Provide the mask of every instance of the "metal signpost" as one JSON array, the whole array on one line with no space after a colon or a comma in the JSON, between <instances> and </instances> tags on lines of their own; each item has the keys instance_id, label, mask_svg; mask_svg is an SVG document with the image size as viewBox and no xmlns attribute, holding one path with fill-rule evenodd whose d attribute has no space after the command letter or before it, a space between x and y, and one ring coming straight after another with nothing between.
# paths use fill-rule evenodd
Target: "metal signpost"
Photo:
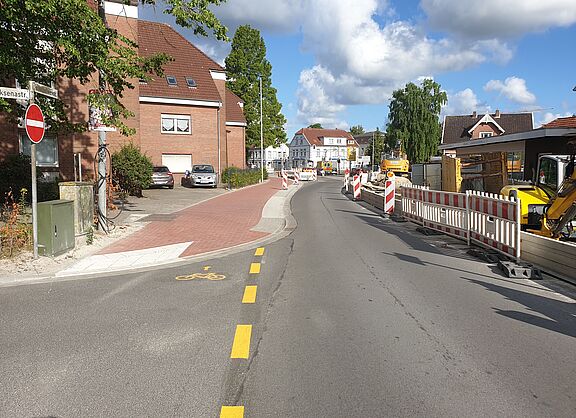
<instances>
[{"instance_id":1,"label":"metal signpost","mask_svg":"<svg viewBox=\"0 0 576 418\"><path fill-rule=\"evenodd\" d=\"M32 185L32 211L33 233L33 253L34 259L38 259L38 240L37 209L37 189L36 166L36 144L40 142L43 139L45 131L44 117L41 110L34 102L34 94L31 88L30 97L30 104L26 112L25 121L25 126L28 136L32 142L31 147L31 163Z\"/></svg>"}]
</instances>

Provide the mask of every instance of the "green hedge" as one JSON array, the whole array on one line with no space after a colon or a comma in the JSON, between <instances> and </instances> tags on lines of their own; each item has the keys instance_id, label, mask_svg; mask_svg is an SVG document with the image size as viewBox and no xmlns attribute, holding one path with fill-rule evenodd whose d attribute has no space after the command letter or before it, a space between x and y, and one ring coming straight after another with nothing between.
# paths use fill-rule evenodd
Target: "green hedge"
<instances>
[{"instance_id":1,"label":"green hedge","mask_svg":"<svg viewBox=\"0 0 576 418\"><path fill-rule=\"evenodd\" d=\"M238 188L243 187L254 184L260 182L261 176L261 169L249 169L243 170L236 167L230 167L225 169L222 174L222 181L224 184L228 184L233 188ZM264 179L267 179L269 177L265 169L264 172Z\"/></svg>"}]
</instances>

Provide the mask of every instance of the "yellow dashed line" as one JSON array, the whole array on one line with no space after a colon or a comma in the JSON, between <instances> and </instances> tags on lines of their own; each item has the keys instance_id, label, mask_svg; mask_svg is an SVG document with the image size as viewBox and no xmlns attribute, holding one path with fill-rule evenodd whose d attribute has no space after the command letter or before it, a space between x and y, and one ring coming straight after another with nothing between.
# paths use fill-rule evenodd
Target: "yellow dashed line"
<instances>
[{"instance_id":1,"label":"yellow dashed line","mask_svg":"<svg viewBox=\"0 0 576 418\"><path fill-rule=\"evenodd\" d=\"M250 270L250 274L256 274L260 273L260 269L261 265L260 263L251 263Z\"/></svg>"},{"instance_id":2,"label":"yellow dashed line","mask_svg":"<svg viewBox=\"0 0 576 418\"><path fill-rule=\"evenodd\" d=\"M252 329L252 325L237 325L231 354L231 358L249 359L249 356L251 335Z\"/></svg>"},{"instance_id":3,"label":"yellow dashed line","mask_svg":"<svg viewBox=\"0 0 576 418\"><path fill-rule=\"evenodd\" d=\"M258 248L257 248L254 255L256 256L260 256L264 255L264 251L265 251L264 247L260 247Z\"/></svg>"},{"instance_id":4,"label":"yellow dashed line","mask_svg":"<svg viewBox=\"0 0 576 418\"><path fill-rule=\"evenodd\" d=\"M245 289L242 301L243 304L250 304L255 303L256 299L257 290L257 286L255 285L249 285L245 287Z\"/></svg>"},{"instance_id":5,"label":"yellow dashed line","mask_svg":"<svg viewBox=\"0 0 576 418\"><path fill-rule=\"evenodd\" d=\"M244 416L244 406L221 406L220 418L243 418Z\"/></svg>"}]
</instances>

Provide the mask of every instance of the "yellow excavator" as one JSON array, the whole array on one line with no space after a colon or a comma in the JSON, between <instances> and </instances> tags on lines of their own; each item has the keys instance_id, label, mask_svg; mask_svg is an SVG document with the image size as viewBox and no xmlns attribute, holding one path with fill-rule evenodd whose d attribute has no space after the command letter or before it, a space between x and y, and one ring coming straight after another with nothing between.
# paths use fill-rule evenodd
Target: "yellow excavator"
<instances>
[{"instance_id":1,"label":"yellow excavator","mask_svg":"<svg viewBox=\"0 0 576 418\"><path fill-rule=\"evenodd\" d=\"M575 154L571 155L543 155L539 157L537 175L534 184L528 185L516 185L506 186L501 190L502 195L521 198L522 228L532 233L554 239L573 239L575 231L573 223L576 216L576 185Z\"/></svg>"},{"instance_id":2,"label":"yellow excavator","mask_svg":"<svg viewBox=\"0 0 576 418\"><path fill-rule=\"evenodd\" d=\"M394 157L390 155L386 155L383 159L380 166L382 173L388 172L392 172L398 176L404 176L408 175L410 169L408 160L400 157Z\"/></svg>"}]
</instances>

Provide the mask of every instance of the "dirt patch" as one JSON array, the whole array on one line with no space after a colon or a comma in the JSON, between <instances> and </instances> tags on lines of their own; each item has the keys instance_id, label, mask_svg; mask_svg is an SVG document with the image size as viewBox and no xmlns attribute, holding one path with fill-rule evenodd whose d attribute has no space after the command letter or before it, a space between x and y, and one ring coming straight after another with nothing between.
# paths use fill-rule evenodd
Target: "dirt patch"
<instances>
[{"instance_id":1,"label":"dirt patch","mask_svg":"<svg viewBox=\"0 0 576 418\"><path fill-rule=\"evenodd\" d=\"M138 222L127 225L122 225L118 226L107 235L96 231L92 245L86 245L86 236L76 237L76 248L58 257L40 257L34 260L31 252L24 252L10 259L0 259L0 279L10 278L35 277L42 277L49 276L68 267L81 259L96 253L111 244L130 235L143 227L148 223L142 222Z\"/></svg>"}]
</instances>

